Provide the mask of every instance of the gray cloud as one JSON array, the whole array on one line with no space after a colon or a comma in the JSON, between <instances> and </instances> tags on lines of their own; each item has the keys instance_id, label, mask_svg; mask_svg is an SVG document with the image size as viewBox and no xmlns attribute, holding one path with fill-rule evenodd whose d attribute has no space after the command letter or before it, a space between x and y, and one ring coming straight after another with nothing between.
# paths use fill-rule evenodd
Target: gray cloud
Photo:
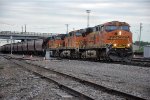
<instances>
[{"instance_id":1,"label":"gray cloud","mask_svg":"<svg viewBox=\"0 0 150 100\"><path fill-rule=\"evenodd\" d=\"M65 24L67 23L70 24L69 27L70 32L73 28L77 29L86 27L86 21L87 15L85 11L85 10L89 9L91 10L90 17L90 26L92 26L108 21L116 20L129 22L128 23L131 25L131 29L133 33L134 40L138 40L137 39L139 32L136 30L139 30L139 23L142 22L144 26L143 25L142 39L148 41L149 41L149 39L150 35L148 34L150 30L149 31L150 22L149 24L150 19L150 15L149 11L150 7L150 1L148 0L123 0L121 1L115 0L75 0L26 0L0 0L0 25L1 27L0 31L2 30L21 31L21 26L25 24L27 24L28 31L43 32L55 32L64 33L66 32L66 28Z\"/></svg>"}]
</instances>

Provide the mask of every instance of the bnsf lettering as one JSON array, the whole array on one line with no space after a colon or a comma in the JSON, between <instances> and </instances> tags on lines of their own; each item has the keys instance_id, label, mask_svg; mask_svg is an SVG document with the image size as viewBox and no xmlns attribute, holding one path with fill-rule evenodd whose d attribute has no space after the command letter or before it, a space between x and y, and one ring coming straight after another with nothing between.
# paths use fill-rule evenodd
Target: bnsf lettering
<instances>
[{"instance_id":1,"label":"bnsf lettering","mask_svg":"<svg viewBox=\"0 0 150 100\"><path fill-rule=\"evenodd\" d=\"M128 39L130 37L128 36L111 36L107 39L110 40L115 40L122 39L120 40L124 39Z\"/></svg>"}]
</instances>

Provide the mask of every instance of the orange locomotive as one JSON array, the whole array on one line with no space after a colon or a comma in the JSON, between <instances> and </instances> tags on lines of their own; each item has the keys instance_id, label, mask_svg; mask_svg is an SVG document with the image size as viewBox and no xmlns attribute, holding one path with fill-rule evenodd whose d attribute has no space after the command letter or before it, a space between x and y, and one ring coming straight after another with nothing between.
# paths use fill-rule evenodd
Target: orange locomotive
<instances>
[{"instance_id":1,"label":"orange locomotive","mask_svg":"<svg viewBox=\"0 0 150 100\"><path fill-rule=\"evenodd\" d=\"M132 34L130 31L130 26L126 22L112 21L113 22L109 22L95 26L96 27L91 27L70 32L69 34L57 36L59 37L61 42L56 41L56 39L50 39L49 42L49 47L48 47L51 52L51 56L55 56L72 58L93 59L104 60L123 61L127 61L131 60L132 56ZM59 44L60 46L55 47L51 45L57 45Z\"/></svg>"}]
</instances>

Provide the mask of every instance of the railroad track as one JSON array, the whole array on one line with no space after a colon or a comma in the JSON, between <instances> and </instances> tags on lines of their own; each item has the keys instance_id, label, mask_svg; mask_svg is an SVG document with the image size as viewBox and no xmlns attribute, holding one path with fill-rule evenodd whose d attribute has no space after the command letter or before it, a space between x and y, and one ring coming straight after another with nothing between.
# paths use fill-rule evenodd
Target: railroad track
<instances>
[{"instance_id":1,"label":"railroad track","mask_svg":"<svg viewBox=\"0 0 150 100\"><path fill-rule=\"evenodd\" d=\"M139 59L141 58L137 59L139 58L135 59L136 58L133 59L129 62L122 62L118 61L120 62L115 61L111 62L113 61L101 60L100 61L98 60L83 59L79 59L79 60L80 61L84 61L97 62L103 63L116 64L129 65L137 66L142 67L150 67L150 59ZM78 59L68 59L71 60L78 60ZM60 59L61 59L61 58L60 57Z\"/></svg>"},{"instance_id":2,"label":"railroad track","mask_svg":"<svg viewBox=\"0 0 150 100\"><path fill-rule=\"evenodd\" d=\"M82 60L85 61L98 62L103 63L116 64L129 65L137 66L142 67L150 67L150 60L148 59L133 59L129 62L122 62L118 61L120 62L114 61L116 62L112 61L114 62L109 61L105 61L101 60L102 61L96 60Z\"/></svg>"},{"instance_id":3,"label":"railroad track","mask_svg":"<svg viewBox=\"0 0 150 100\"><path fill-rule=\"evenodd\" d=\"M142 58L133 58L132 61L141 62L149 62L150 64L150 59Z\"/></svg>"},{"instance_id":4,"label":"railroad track","mask_svg":"<svg viewBox=\"0 0 150 100\"><path fill-rule=\"evenodd\" d=\"M23 62L22 60L26 60L27 59L17 58L13 58L9 56L3 56L4 58L11 61L17 65L18 65L24 68L30 72L31 72L36 75L40 76L42 79L45 79L56 84L61 88L59 89L62 89L66 91L70 94L74 96L78 97L82 100L94 100L94 99L75 90L70 88L67 86L63 84L62 84L56 80L52 78L49 78L51 77L47 75L52 75L52 76L55 74L49 73L51 74L47 74L50 72L46 69L38 66L34 66L28 63ZM29 60L28 58L27 60Z\"/></svg>"},{"instance_id":5,"label":"railroad track","mask_svg":"<svg viewBox=\"0 0 150 100\"><path fill-rule=\"evenodd\" d=\"M137 60L133 60L130 62L103 62L106 63L119 64L125 65L129 65L143 67L150 67L150 62L148 61L143 61Z\"/></svg>"},{"instance_id":6,"label":"railroad track","mask_svg":"<svg viewBox=\"0 0 150 100\"><path fill-rule=\"evenodd\" d=\"M58 86L66 91L67 91L71 94L75 96L77 96L83 100L91 100L106 99L104 98L103 98L102 94L105 94L105 98L106 96L108 97L110 96L114 97L115 95L115 98L108 98L110 99L114 99L118 98L128 100L144 100L146 99L129 94L116 90L100 85L92 82L75 77L67 74L56 71L52 69L48 69L44 67L36 65L29 63L28 63L21 58L19 60L18 58L16 59L11 57L5 56L5 58L10 60L14 62L16 64L25 68L30 71L43 77L57 84ZM84 91L84 90L88 90L89 91Z\"/></svg>"},{"instance_id":7,"label":"railroad track","mask_svg":"<svg viewBox=\"0 0 150 100\"><path fill-rule=\"evenodd\" d=\"M144 59L138 58L134 58L129 62L116 62L118 61L114 62L101 60L99 61L100 60L95 60L83 59L79 59L79 60L79 61L83 60L81 61L87 61L96 62L105 63L116 64L129 65L137 66L142 67L150 67L150 59ZM54 58L56 57L49 59L51 60L61 60L62 58ZM25 60L32 60L29 58L22 58ZM78 60L78 59L69 59L70 60ZM34 60L32 61L40 61L38 60L32 59ZM17 59L21 59L19 58L14 58ZM68 58L63 58L65 59L66 59ZM4 55L4 54L3 53L3 55Z\"/></svg>"}]
</instances>

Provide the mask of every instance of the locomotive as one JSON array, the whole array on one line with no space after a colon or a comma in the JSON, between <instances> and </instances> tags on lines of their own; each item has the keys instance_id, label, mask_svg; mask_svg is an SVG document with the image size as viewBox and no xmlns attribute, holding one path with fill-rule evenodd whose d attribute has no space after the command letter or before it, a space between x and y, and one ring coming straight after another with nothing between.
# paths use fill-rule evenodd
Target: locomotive
<instances>
[{"instance_id":1,"label":"locomotive","mask_svg":"<svg viewBox=\"0 0 150 100\"><path fill-rule=\"evenodd\" d=\"M67 34L62 34L50 37L48 42L47 43L47 48L50 52L50 56L53 57L75 58L82 59L90 59L103 60L122 61L130 61L132 58L133 53L132 50L132 34L130 30L130 25L127 23L125 22L113 21L112 22L108 22L103 24L98 25L94 27L89 27L85 29L83 29L72 31Z\"/></svg>"}]
</instances>

